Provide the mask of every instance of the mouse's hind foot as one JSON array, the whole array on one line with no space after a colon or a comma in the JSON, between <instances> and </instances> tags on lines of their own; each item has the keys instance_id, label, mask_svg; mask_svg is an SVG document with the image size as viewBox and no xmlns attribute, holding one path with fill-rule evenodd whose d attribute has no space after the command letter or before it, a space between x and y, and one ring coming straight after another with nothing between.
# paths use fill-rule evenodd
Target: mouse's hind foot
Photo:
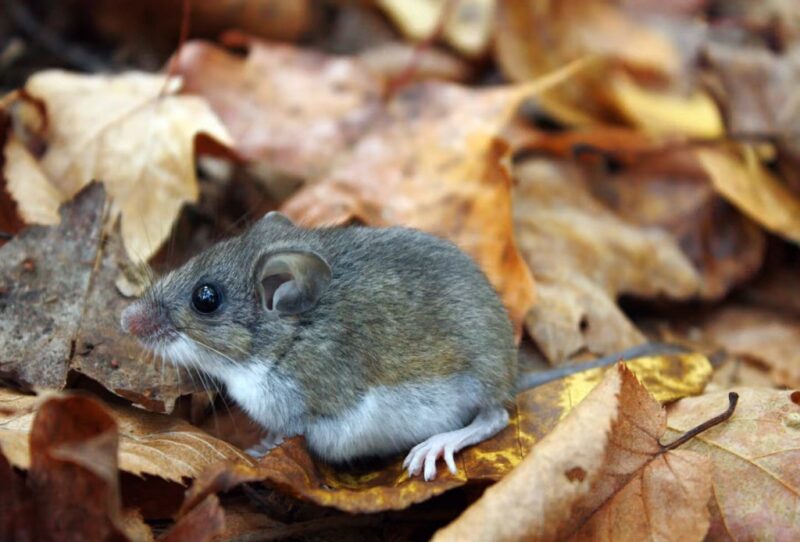
<instances>
[{"instance_id":1,"label":"mouse's hind foot","mask_svg":"<svg viewBox=\"0 0 800 542\"><path fill-rule=\"evenodd\" d=\"M509 421L508 412L502 407L498 406L493 408L480 411L473 421L464 428L434 435L416 446L411 450L405 459L403 465L408 470L409 476L415 476L424 468L423 476L426 481L434 480L437 472L436 466L437 460L442 456L451 473L456 474L457 470L454 459L454 454L466 447L483 441L493 436L507 426Z\"/></svg>"}]
</instances>

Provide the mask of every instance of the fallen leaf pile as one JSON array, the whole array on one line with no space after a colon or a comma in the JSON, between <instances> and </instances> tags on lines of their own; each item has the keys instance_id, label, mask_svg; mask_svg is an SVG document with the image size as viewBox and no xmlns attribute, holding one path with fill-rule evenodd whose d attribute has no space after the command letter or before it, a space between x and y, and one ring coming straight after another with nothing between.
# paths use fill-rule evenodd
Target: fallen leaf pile
<instances>
[{"instance_id":1,"label":"fallen leaf pile","mask_svg":"<svg viewBox=\"0 0 800 542\"><path fill-rule=\"evenodd\" d=\"M339 540L796 540L800 536L800 264L800 7L791 2L608 0L377 0L370 2L211 1L199 0L133 3L39 0L9 4L8 23L0 19L0 86L0 466L0 540ZM275 208L305 226L409 226L452 240L476 261L499 294L516 329L521 372L611 355L644 342L681 344L682 353L657 353L605 368L578 373L517 394L506 430L456 455L457 474L441 466L434 482L407 476L400 455L335 467L309 454L302 436L291 437L259 459L245 453L264 433L206 375L175 369L120 330L119 315L153 278Z\"/></svg>"}]
</instances>

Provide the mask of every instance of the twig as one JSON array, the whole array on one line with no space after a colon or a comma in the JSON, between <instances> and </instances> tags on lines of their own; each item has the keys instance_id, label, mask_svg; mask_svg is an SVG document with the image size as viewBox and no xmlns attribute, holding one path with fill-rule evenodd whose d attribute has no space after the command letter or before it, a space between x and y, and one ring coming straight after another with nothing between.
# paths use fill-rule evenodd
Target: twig
<instances>
[{"instance_id":1,"label":"twig","mask_svg":"<svg viewBox=\"0 0 800 542\"><path fill-rule=\"evenodd\" d=\"M661 453L675 449L703 432L725 421L731 417L735 410L739 396L737 392L730 392L728 396L729 400L729 405L726 411L719 415L703 423L688 431L674 441L666 445L661 445Z\"/></svg>"},{"instance_id":2,"label":"twig","mask_svg":"<svg viewBox=\"0 0 800 542\"><path fill-rule=\"evenodd\" d=\"M29 9L26 2L18 0L5 0L5 8L10 18L18 28L54 56L64 61L73 68L88 72L106 71L109 67L107 63L84 48L67 42L40 23Z\"/></svg>"}]
</instances>

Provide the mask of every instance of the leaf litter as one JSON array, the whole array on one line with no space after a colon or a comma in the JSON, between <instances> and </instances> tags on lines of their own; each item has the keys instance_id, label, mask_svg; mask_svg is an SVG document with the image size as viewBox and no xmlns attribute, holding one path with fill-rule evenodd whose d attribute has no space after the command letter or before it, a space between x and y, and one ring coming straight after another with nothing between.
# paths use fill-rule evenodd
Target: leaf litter
<instances>
[{"instance_id":1,"label":"leaf litter","mask_svg":"<svg viewBox=\"0 0 800 542\"><path fill-rule=\"evenodd\" d=\"M798 260L796 110L797 11L788 3L729 3L713 11L703 2L609 2L589 0L574 3L425 1L330 8L338 20L328 27L311 3L287 8L277 0L269 4L284 26L198 4L192 22L201 36L232 16L238 30L292 40L307 31L302 46L259 40L240 31L182 45L166 76L139 72L99 76L41 69L3 100L3 174L0 180L0 278L0 375L3 381L41 396L0 393L0 491L14 513L0 512L0 534L130 539L205 540L222 533L226 515L233 522L222 536L301 537L323 532L397 531L400 538L426 538L464 512L435 537L505 539L792 539L796 533L797 485L793 478L800 397L784 387L797 384L791 347L799 328L793 295ZM692 346L688 354L637 359L618 369L587 372L520 394L512 408L510 428L457 456L458 474L443 471L432 484L406 477L397 458L346 467L329 466L309 455L301 438L290 439L257 462L242 451L259 431L225 405L226 398L198 393L189 376L166 369L117 328L118 314L142 285L135 263L168 259L170 230L192 249L213 243L199 199L218 196L250 198L244 208L260 213L278 206L306 225L408 225L452 239L475 258L498 290L538 366L590 358L649 340L678 341ZM342 56L319 51L342 37L340 30L380 12L417 45L399 44L398 52L374 54L396 36L379 30L333 46ZM88 17L107 36L128 41L139 13L98 9ZM733 417L673 448L662 445L722 413L731 381L742 399ZM98 429L96 437L82 429L65 445L47 424ZM90 514L78 518L62 492L73 485ZM97 398L51 393L62 388L81 388ZM68 523L34 523L39 511ZM179 489L194 480L181 510ZM726 369L748 367L732 379ZM264 192L277 201L254 202Z\"/></svg>"}]
</instances>

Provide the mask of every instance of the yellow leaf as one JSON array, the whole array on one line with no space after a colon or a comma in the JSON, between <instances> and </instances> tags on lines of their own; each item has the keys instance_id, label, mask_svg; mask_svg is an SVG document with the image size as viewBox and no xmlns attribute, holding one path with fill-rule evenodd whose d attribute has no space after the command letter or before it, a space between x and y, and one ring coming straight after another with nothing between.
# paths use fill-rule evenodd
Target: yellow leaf
<instances>
[{"instance_id":1,"label":"yellow leaf","mask_svg":"<svg viewBox=\"0 0 800 542\"><path fill-rule=\"evenodd\" d=\"M121 214L123 238L126 250L134 260L145 260L153 254L167 236L182 204L197 201L198 193L194 160L194 137L203 132L224 144L232 143L229 134L203 99L189 96L159 95L165 86L164 76L132 72L114 76L84 76L56 70L39 72L29 79L25 88L26 93L44 102L48 120L47 151L38 165L64 199L70 198L92 180L102 180L113 200L115 213ZM17 163L8 163L5 170L12 186L25 186L30 180L24 177ZM27 199L18 191L13 194L18 201Z\"/></svg>"},{"instance_id":2,"label":"yellow leaf","mask_svg":"<svg viewBox=\"0 0 800 542\"><path fill-rule=\"evenodd\" d=\"M657 134L681 134L693 137L714 138L720 137L724 132L724 125L719 111L713 100L703 91L696 91L688 96L682 96L674 93L653 91L643 88L621 73L611 81L610 89L612 98L625 116L635 125L649 132Z\"/></svg>"},{"instance_id":3,"label":"yellow leaf","mask_svg":"<svg viewBox=\"0 0 800 542\"><path fill-rule=\"evenodd\" d=\"M696 153L701 163L709 175L715 190L751 218L769 230L788 239L800 243L800 198L764 167L758 159L754 147L744 146L741 153L712 149L698 149Z\"/></svg>"},{"instance_id":4,"label":"yellow leaf","mask_svg":"<svg viewBox=\"0 0 800 542\"><path fill-rule=\"evenodd\" d=\"M495 0L461 0L453 3L443 29L443 38L458 51L468 56L478 56L486 51L492 34ZM415 40L424 40L434 33L444 12L448 0L378 0L377 4L393 19L405 35Z\"/></svg>"}]
</instances>

